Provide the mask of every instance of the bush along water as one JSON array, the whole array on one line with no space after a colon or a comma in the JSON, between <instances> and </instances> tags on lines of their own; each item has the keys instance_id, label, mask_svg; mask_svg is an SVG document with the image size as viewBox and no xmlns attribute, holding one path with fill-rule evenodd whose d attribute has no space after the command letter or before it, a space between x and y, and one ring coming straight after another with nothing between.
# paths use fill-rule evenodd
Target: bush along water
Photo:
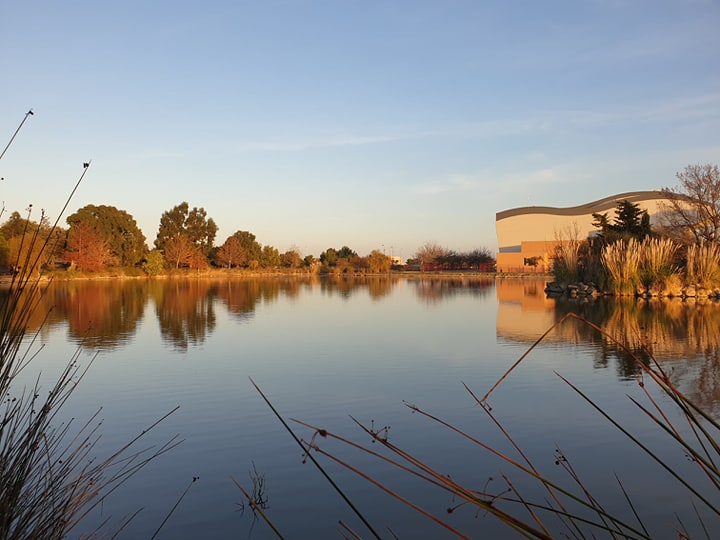
<instances>
[{"instance_id":1,"label":"bush along water","mask_svg":"<svg viewBox=\"0 0 720 540\"><path fill-rule=\"evenodd\" d=\"M667 238L648 237L641 241L631 238L602 246L599 258L589 264L581 254L576 266L579 270L572 275L576 280L569 279L564 260L559 262L554 281L547 284L545 292L550 295L591 296L608 295L650 297L698 298L720 299L720 246L713 244L683 247ZM594 275L598 280L583 280L584 275Z\"/></svg>"}]
</instances>

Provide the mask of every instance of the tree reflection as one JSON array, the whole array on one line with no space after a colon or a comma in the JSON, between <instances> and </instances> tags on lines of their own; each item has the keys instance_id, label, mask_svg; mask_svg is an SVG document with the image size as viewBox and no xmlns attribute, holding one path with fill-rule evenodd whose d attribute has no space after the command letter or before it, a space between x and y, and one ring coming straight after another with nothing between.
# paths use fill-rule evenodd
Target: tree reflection
<instances>
[{"instance_id":1,"label":"tree reflection","mask_svg":"<svg viewBox=\"0 0 720 540\"><path fill-rule=\"evenodd\" d=\"M126 341L136 332L138 323L143 317L146 300L143 284L132 281L107 282L89 281L74 281L62 284L54 284L50 287L47 302L52 303L57 315L67 320L69 336L72 340L85 347L92 349L112 349Z\"/></svg>"},{"instance_id":2,"label":"tree reflection","mask_svg":"<svg viewBox=\"0 0 720 540\"><path fill-rule=\"evenodd\" d=\"M449 299L459 294L477 296L485 296L492 290L491 287L496 282L493 280L462 277L430 277L411 280L408 282L416 287L416 294L424 303L431 304L435 304Z\"/></svg>"},{"instance_id":3,"label":"tree reflection","mask_svg":"<svg viewBox=\"0 0 720 540\"><path fill-rule=\"evenodd\" d=\"M393 286L399 282L401 278L393 276L359 276L343 274L324 276L320 281L320 288L323 294L332 295L337 295L344 299L348 299L354 294L366 291L372 300L378 300L388 295L392 290Z\"/></svg>"},{"instance_id":4,"label":"tree reflection","mask_svg":"<svg viewBox=\"0 0 720 540\"><path fill-rule=\"evenodd\" d=\"M165 282L153 282L150 291L154 301L162 338L166 342L181 350L186 350L189 345L197 346L204 343L216 324L216 318L213 299L216 294L217 286L208 281L198 280L174 280Z\"/></svg>"},{"instance_id":5,"label":"tree reflection","mask_svg":"<svg viewBox=\"0 0 720 540\"><path fill-rule=\"evenodd\" d=\"M641 370L637 360L647 363L655 359L668 372L675 385L688 388L686 392L695 402L707 411L720 412L720 362L719 358L720 336L720 304L711 301L665 300L640 300L627 298L623 299L599 299L593 302L585 302L566 299L557 301L557 321L568 312L574 312L598 326L624 346L620 347L599 332L580 321L571 319L556 329L565 339L593 343L598 356L594 364L599 367L607 367L610 359L615 359L618 378L627 379L636 377Z\"/></svg>"}]
</instances>

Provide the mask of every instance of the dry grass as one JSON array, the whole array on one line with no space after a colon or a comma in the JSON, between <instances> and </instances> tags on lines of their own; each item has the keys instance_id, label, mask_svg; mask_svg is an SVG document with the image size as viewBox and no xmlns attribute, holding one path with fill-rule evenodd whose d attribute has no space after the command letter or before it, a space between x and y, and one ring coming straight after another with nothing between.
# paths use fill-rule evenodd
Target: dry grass
<instances>
[{"instance_id":1,"label":"dry grass","mask_svg":"<svg viewBox=\"0 0 720 540\"><path fill-rule=\"evenodd\" d=\"M620 241L607 245L602 252L601 259L610 279L610 284L615 293L622 294L634 293L638 284L640 283L640 264L642 260L639 247L640 245L636 240L631 238L627 241Z\"/></svg>"},{"instance_id":2,"label":"dry grass","mask_svg":"<svg viewBox=\"0 0 720 540\"><path fill-rule=\"evenodd\" d=\"M458 435L477 447L479 463L486 457L500 460L505 471L499 472L500 486L491 491L464 484L461 478L452 477L388 440L387 430L356 423L368 439L386 452L298 420L293 421L312 431L309 439L299 439L258 388L259 392L311 460L326 474L318 460L322 459L345 468L459 538L469 538L477 534L476 527L467 532L459 529L444 515L428 511L389 486L387 474L376 478L358 468L345 457L351 451L359 451L390 466L398 475L412 475L424 483L426 489L446 491L461 506L475 508L478 513L495 517L519 537L545 539L560 537L573 538L619 538L649 539L659 532L651 530L654 524L644 522L639 508L630 496L631 490L618 477L618 498L626 504L626 510L618 514L616 499L609 504L596 498L572 465L569 457L556 450L556 463L567 475L568 483L536 466L498 419L489 403L494 393L520 364L529 359L533 350L551 332L570 321L586 326L599 333L622 353L636 359L640 398L629 397L629 406L635 407L668 438L709 483L702 488L690 482L660 455L638 438L570 381L558 375L583 403L599 414L644 454L645 460L656 465L660 474L668 474L693 501L694 516L678 517L674 531L663 531L668 537L689 538L687 527L693 519L693 527L706 533L702 537L707 538L720 516L717 494L720 490L720 425L680 391L646 348L641 359L621 342L589 321L570 313L563 317L531 346L481 398L468 387L464 386L491 423L501 432L512 451L487 444L482 439L415 405L406 404L413 412L446 429L449 435ZM369 535L380 539L377 531L363 519ZM523 483L511 480L513 474L523 477ZM534 482L541 491L527 490ZM680 412L680 422L670 420Z\"/></svg>"},{"instance_id":3,"label":"dry grass","mask_svg":"<svg viewBox=\"0 0 720 540\"><path fill-rule=\"evenodd\" d=\"M36 345L43 325L32 335L26 335L31 320L39 318L45 320L48 314L37 312L51 282L42 279L41 274L47 254L53 252L52 240L60 218L90 166L88 162L48 235L40 233L40 226L31 231L28 227L22 237L27 244L18 249L13 265L18 271L13 274L9 288L0 294L0 469L0 537L4 540L52 539L66 537L110 494L151 460L178 444L175 438L156 448L151 447L141 451L133 450L135 443L158 423L148 427L141 434L105 459L96 459L93 453L99 438L100 421L96 413L77 428L73 420L62 421L62 408L83 378L92 362L83 368L78 365L79 348L50 388L40 388L40 373L34 385L29 388L19 383L19 375L26 377L42 347ZM106 521L81 537L104 536ZM29 210L26 223L29 228L31 214ZM115 525L121 530L125 522Z\"/></svg>"},{"instance_id":4,"label":"dry grass","mask_svg":"<svg viewBox=\"0 0 720 540\"><path fill-rule=\"evenodd\" d=\"M720 282L720 245L716 244L706 244L701 246L693 245L689 246L687 253L686 276L686 282L691 285L697 285L708 288L718 285Z\"/></svg>"}]
</instances>

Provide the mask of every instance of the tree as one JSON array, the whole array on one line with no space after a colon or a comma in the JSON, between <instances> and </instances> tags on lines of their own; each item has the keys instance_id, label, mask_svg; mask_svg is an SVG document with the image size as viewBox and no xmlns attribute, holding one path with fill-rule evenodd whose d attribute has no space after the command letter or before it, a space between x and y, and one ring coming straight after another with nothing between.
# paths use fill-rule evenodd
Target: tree
<instances>
[{"instance_id":1,"label":"tree","mask_svg":"<svg viewBox=\"0 0 720 540\"><path fill-rule=\"evenodd\" d=\"M179 234L167 240L164 247L163 253L165 258L168 263L173 264L177 268L188 265L194 253L194 246L188 237L183 234Z\"/></svg>"},{"instance_id":2,"label":"tree","mask_svg":"<svg viewBox=\"0 0 720 540\"><path fill-rule=\"evenodd\" d=\"M247 256L244 248L239 239L235 236L229 236L222 246L218 249L215 255L215 259L223 266L231 268L244 264L247 260Z\"/></svg>"},{"instance_id":3,"label":"tree","mask_svg":"<svg viewBox=\"0 0 720 540\"><path fill-rule=\"evenodd\" d=\"M259 260L261 266L267 268L272 268L280 266L281 262L279 251L275 248L271 246L267 245L262 247L260 262Z\"/></svg>"},{"instance_id":4,"label":"tree","mask_svg":"<svg viewBox=\"0 0 720 540\"><path fill-rule=\"evenodd\" d=\"M352 259L353 257L357 257L358 255L355 251L348 247L349 246L344 245L338 250L337 251L337 257L339 258Z\"/></svg>"},{"instance_id":5,"label":"tree","mask_svg":"<svg viewBox=\"0 0 720 540\"><path fill-rule=\"evenodd\" d=\"M693 243L701 245L720 241L720 170L717 165L710 164L686 166L684 170L675 175L681 184L673 188L663 188L662 191L668 200L666 211L663 215L663 227L669 235L684 243Z\"/></svg>"},{"instance_id":6,"label":"tree","mask_svg":"<svg viewBox=\"0 0 720 540\"><path fill-rule=\"evenodd\" d=\"M389 272L392 265L392 259L384 254L377 250L373 250L367 257L367 262L369 271L373 273L385 273Z\"/></svg>"},{"instance_id":7,"label":"tree","mask_svg":"<svg viewBox=\"0 0 720 540\"><path fill-rule=\"evenodd\" d=\"M165 263L163 255L159 250L151 250L147 255L144 262L142 264L142 268L145 273L150 276L158 275L162 273L164 269Z\"/></svg>"},{"instance_id":8,"label":"tree","mask_svg":"<svg viewBox=\"0 0 720 540\"><path fill-rule=\"evenodd\" d=\"M203 254L207 255L212 247L218 228L212 218L208 218L205 209L194 207L191 211L187 202L183 202L170 210L163 213L161 217L158 233L154 244L159 250L164 250L167 243L172 239L182 234L193 245L199 248Z\"/></svg>"},{"instance_id":9,"label":"tree","mask_svg":"<svg viewBox=\"0 0 720 540\"><path fill-rule=\"evenodd\" d=\"M615 217L612 223L610 223L607 213L593 213L593 226L600 229L600 235L602 238L602 245L610 244L622 239L626 240L630 238L634 238L638 240L642 240L651 233L650 221L648 212L640 208L639 204L633 203L627 200L622 200L617 203L615 211Z\"/></svg>"},{"instance_id":10,"label":"tree","mask_svg":"<svg viewBox=\"0 0 720 540\"><path fill-rule=\"evenodd\" d=\"M111 257L109 247L102 234L98 229L86 223L81 222L72 226L68 234L67 245L63 258L71 263L71 267L76 266L78 269L88 271L99 271L104 269Z\"/></svg>"},{"instance_id":11,"label":"tree","mask_svg":"<svg viewBox=\"0 0 720 540\"><path fill-rule=\"evenodd\" d=\"M438 244L434 242L427 242L421 246L415 254L415 258L419 261L421 265L426 264L435 264L440 257L444 256L447 252L447 250L443 248Z\"/></svg>"},{"instance_id":12,"label":"tree","mask_svg":"<svg viewBox=\"0 0 720 540\"><path fill-rule=\"evenodd\" d=\"M133 266L142 260L146 247L146 238L138 227L134 218L125 211L112 206L100 205L102 206L88 205L68 216L66 220L71 229L81 223L85 224L95 229L100 233L107 245L111 254L121 266Z\"/></svg>"},{"instance_id":13,"label":"tree","mask_svg":"<svg viewBox=\"0 0 720 540\"><path fill-rule=\"evenodd\" d=\"M320 259L321 263L325 264L328 266L333 266L337 263L338 255L337 251L333 248L329 248L320 254Z\"/></svg>"},{"instance_id":14,"label":"tree","mask_svg":"<svg viewBox=\"0 0 720 540\"><path fill-rule=\"evenodd\" d=\"M248 231L237 231L231 236L237 240L245 253L245 260L239 264L244 264L251 268L257 268L261 257L262 246L256 240L256 236Z\"/></svg>"},{"instance_id":15,"label":"tree","mask_svg":"<svg viewBox=\"0 0 720 540\"><path fill-rule=\"evenodd\" d=\"M297 249L290 249L281 255L281 263L283 267L290 268L296 268L300 267L303 263L302 257L300 253Z\"/></svg>"}]
</instances>

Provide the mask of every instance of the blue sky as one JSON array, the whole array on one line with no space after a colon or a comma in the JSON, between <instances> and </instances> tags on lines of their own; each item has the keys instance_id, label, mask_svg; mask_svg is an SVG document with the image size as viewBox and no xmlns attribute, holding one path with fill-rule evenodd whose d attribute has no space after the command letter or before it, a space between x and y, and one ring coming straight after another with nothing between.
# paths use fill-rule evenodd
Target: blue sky
<instances>
[{"instance_id":1,"label":"blue sky","mask_svg":"<svg viewBox=\"0 0 720 540\"><path fill-rule=\"evenodd\" d=\"M87 159L92 165L68 211L90 204L113 205L133 215L152 246L162 213L183 201L205 209L220 227L216 245L237 230L250 230L261 243L314 255L345 243L363 255L376 248L407 258L428 240L462 252L481 246L496 250L494 218L497 211L528 205L572 206L617 193L676 185L675 173L691 163L719 163L720 147L720 5L716 0L414 1L293 0L174 2L126 0L122 2L48 1L6 2L0 9L0 143L4 146L28 109L35 111L0 164L0 196L8 211L23 210L30 203L55 217Z\"/></svg>"}]
</instances>

